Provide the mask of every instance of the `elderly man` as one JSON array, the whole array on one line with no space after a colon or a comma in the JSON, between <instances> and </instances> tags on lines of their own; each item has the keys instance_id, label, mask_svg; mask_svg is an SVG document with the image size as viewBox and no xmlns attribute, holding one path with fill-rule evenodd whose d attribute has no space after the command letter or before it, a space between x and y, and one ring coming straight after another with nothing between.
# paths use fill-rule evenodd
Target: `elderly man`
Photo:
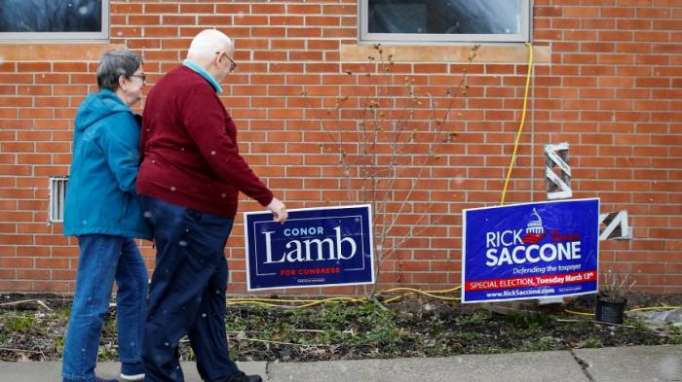
<instances>
[{"instance_id":1,"label":"elderly man","mask_svg":"<svg viewBox=\"0 0 682 382\"><path fill-rule=\"evenodd\" d=\"M198 371L204 381L261 382L260 376L245 376L229 357L224 318L226 311L227 263L224 256L224 249L238 205L238 191L244 193L272 211L274 220L283 223L287 218L286 208L258 178L239 154L234 123L218 96L222 91L220 83L237 67L233 57L234 47L230 38L216 30L204 30L193 39L185 61L158 81L147 97L145 108L141 141L143 159L137 181L137 191L141 194L144 213L152 227L157 253L155 270L152 278L143 352L146 381L183 381L183 374L178 362L177 348L180 339L187 333L196 356Z\"/></svg>"}]
</instances>

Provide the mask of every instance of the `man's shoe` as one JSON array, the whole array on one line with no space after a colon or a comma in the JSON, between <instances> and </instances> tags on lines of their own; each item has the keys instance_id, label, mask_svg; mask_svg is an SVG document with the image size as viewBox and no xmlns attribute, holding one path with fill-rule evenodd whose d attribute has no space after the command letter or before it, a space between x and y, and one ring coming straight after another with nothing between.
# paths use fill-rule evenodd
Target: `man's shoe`
<instances>
[{"instance_id":1,"label":"man's shoe","mask_svg":"<svg viewBox=\"0 0 682 382\"><path fill-rule=\"evenodd\" d=\"M120 375L120 379L126 382L143 381L144 381L145 375L146 374L142 373L131 375L130 375L122 373Z\"/></svg>"},{"instance_id":2,"label":"man's shoe","mask_svg":"<svg viewBox=\"0 0 682 382\"><path fill-rule=\"evenodd\" d=\"M239 373L235 375L228 380L228 382L262 382L262 378L258 375L246 375L242 372L239 372Z\"/></svg>"}]
</instances>

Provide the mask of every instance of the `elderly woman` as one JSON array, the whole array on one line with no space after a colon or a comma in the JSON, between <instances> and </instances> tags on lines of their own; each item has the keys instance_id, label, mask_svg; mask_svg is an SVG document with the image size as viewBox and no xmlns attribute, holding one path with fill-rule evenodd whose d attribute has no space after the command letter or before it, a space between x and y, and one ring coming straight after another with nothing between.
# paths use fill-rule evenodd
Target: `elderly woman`
<instances>
[{"instance_id":1,"label":"elderly woman","mask_svg":"<svg viewBox=\"0 0 682 382\"><path fill-rule=\"evenodd\" d=\"M120 360L122 364L121 378L125 380L144 380L144 371L141 355L146 305L148 274L134 238L150 238L150 231L144 220L135 190L136 179L140 160L139 147L140 124L130 108L141 99L145 78L140 57L127 50L116 50L104 53L97 71L98 93L88 95L81 105L76 116L73 146L73 157L66 199L64 234L78 237L80 252L75 294L65 344L63 366L63 381L108 381L95 376L95 369L103 318L108 308L114 281L117 285L117 323Z\"/></svg>"}]
</instances>

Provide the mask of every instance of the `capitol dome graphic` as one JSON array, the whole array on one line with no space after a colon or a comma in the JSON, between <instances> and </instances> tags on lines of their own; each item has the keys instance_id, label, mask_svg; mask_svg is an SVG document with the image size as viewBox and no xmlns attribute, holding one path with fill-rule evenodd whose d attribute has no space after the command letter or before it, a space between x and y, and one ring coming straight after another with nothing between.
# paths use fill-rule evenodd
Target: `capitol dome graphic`
<instances>
[{"instance_id":1,"label":"capitol dome graphic","mask_svg":"<svg viewBox=\"0 0 682 382\"><path fill-rule=\"evenodd\" d=\"M535 208L533 208L532 216L528 223L526 227L525 234L522 239L525 244L534 244L542 240L545 235L544 228L542 223L542 219Z\"/></svg>"}]
</instances>

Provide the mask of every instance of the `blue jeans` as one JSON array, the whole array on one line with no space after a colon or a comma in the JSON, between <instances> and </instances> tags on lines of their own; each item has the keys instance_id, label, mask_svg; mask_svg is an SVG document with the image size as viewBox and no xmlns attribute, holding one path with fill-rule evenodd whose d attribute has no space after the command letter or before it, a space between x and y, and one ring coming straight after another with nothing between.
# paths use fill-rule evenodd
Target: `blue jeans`
<instances>
[{"instance_id":1,"label":"blue jeans","mask_svg":"<svg viewBox=\"0 0 682 382\"><path fill-rule=\"evenodd\" d=\"M143 357L145 369L145 382L185 381L178 360L178 346L181 338L187 334L196 357L198 371L204 381L227 381L240 371L229 356L225 324L228 270L224 252L224 247L232 227L232 219L200 212L151 197L141 197L144 213L152 228L157 252L155 269L151 282L149 307L145 330Z\"/></svg>"},{"instance_id":2,"label":"blue jeans","mask_svg":"<svg viewBox=\"0 0 682 382\"><path fill-rule=\"evenodd\" d=\"M138 374L144 372L141 355L146 304L148 276L146 268L138 248L132 239L116 236L95 234L78 236L80 252L75 294L65 343L62 375L64 382L77 381L94 381L96 363L103 318L108 309L114 280L118 288L116 297L117 307L117 322L119 353L123 374Z\"/></svg>"}]
</instances>

